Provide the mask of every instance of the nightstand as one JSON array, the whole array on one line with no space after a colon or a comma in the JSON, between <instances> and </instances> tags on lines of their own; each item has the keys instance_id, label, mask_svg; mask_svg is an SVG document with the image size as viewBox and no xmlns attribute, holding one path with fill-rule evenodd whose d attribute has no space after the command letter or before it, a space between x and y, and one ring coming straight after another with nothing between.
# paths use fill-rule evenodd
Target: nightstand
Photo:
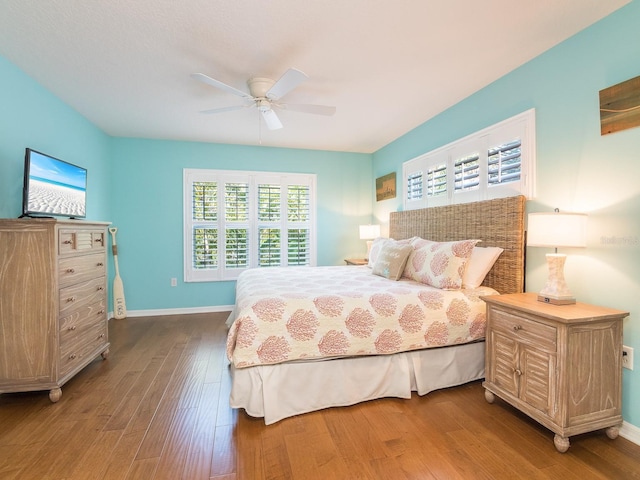
<instances>
[{"instance_id":1,"label":"nightstand","mask_svg":"<svg viewBox=\"0 0 640 480\"><path fill-rule=\"evenodd\" d=\"M358 258L352 258L348 259L344 259L345 263L348 265L354 265L358 266L367 265L368 263L368 259Z\"/></svg>"},{"instance_id":2,"label":"nightstand","mask_svg":"<svg viewBox=\"0 0 640 480\"><path fill-rule=\"evenodd\" d=\"M538 301L536 293L482 296L487 305L486 353L485 362L485 399L492 404L497 396L537 421L555 433L554 443L558 452L566 452L570 445L569 436L605 428L608 438L617 438L621 424L622 344L623 321L628 312L579 303L572 305L551 305Z\"/></svg>"}]
</instances>

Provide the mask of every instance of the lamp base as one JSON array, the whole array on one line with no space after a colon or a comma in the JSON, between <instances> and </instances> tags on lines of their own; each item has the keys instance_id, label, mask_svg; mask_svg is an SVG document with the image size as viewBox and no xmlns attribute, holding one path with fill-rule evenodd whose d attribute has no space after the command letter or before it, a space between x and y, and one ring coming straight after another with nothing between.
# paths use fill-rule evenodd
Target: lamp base
<instances>
[{"instance_id":1,"label":"lamp base","mask_svg":"<svg viewBox=\"0 0 640 480\"><path fill-rule=\"evenodd\" d=\"M539 293L538 297L538 301L555 305L567 305L576 303L576 299L569 289L564 278L564 266L567 255L561 254L547 254L546 257L549 273L546 285Z\"/></svg>"},{"instance_id":2,"label":"lamp base","mask_svg":"<svg viewBox=\"0 0 640 480\"><path fill-rule=\"evenodd\" d=\"M538 295L537 300L541 302L556 305L568 305L577 303L575 298L555 298L548 296Z\"/></svg>"}]
</instances>

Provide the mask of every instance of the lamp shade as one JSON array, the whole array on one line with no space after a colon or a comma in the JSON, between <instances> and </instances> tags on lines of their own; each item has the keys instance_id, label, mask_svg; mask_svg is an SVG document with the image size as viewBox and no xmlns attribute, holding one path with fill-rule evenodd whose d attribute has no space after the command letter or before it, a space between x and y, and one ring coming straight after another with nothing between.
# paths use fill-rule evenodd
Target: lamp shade
<instances>
[{"instance_id":1,"label":"lamp shade","mask_svg":"<svg viewBox=\"0 0 640 480\"><path fill-rule=\"evenodd\" d=\"M587 215L580 213L546 212L544 213L532 213L528 215L527 245L537 247L586 247L587 235Z\"/></svg>"},{"instance_id":2,"label":"lamp shade","mask_svg":"<svg viewBox=\"0 0 640 480\"><path fill-rule=\"evenodd\" d=\"M367 240L374 239L380 236L380 225L359 225L359 238L363 240Z\"/></svg>"}]
</instances>

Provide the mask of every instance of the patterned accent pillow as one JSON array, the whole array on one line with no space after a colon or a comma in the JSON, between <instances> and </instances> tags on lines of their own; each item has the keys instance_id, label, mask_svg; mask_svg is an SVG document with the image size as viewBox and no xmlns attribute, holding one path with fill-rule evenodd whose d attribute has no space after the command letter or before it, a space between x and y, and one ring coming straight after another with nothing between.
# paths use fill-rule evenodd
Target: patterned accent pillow
<instances>
[{"instance_id":1,"label":"patterned accent pillow","mask_svg":"<svg viewBox=\"0 0 640 480\"><path fill-rule=\"evenodd\" d=\"M371 248L369 252L368 265L372 269L381 249L384 244L390 239L382 237L377 237L375 240L374 238Z\"/></svg>"},{"instance_id":2,"label":"patterned accent pillow","mask_svg":"<svg viewBox=\"0 0 640 480\"><path fill-rule=\"evenodd\" d=\"M481 240L468 240L448 242L436 242L419 238L411 242L414 249L408 259L403 275L416 281L445 290L454 290L462 288L462 278L465 270L465 266L472 253L474 246Z\"/></svg>"},{"instance_id":3,"label":"patterned accent pillow","mask_svg":"<svg viewBox=\"0 0 640 480\"><path fill-rule=\"evenodd\" d=\"M372 273L392 280L399 280L404 270L407 260L413 249L412 245L408 243L400 243L389 239L382 247L374 264Z\"/></svg>"}]
</instances>

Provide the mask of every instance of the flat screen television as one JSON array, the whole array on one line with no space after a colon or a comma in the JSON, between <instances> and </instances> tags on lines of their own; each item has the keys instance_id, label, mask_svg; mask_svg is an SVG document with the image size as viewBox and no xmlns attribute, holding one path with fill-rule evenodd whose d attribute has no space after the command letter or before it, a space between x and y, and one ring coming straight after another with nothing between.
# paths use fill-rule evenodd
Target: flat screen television
<instances>
[{"instance_id":1,"label":"flat screen television","mask_svg":"<svg viewBox=\"0 0 640 480\"><path fill-rule=\"evenodd\" d=\"M86 202L87 170L83 168L31 149L27 148L25 154L24 182L23 195L23 211L22 216L62 216L72 218L86 218Z\"/></svg>"}]
</instances>

